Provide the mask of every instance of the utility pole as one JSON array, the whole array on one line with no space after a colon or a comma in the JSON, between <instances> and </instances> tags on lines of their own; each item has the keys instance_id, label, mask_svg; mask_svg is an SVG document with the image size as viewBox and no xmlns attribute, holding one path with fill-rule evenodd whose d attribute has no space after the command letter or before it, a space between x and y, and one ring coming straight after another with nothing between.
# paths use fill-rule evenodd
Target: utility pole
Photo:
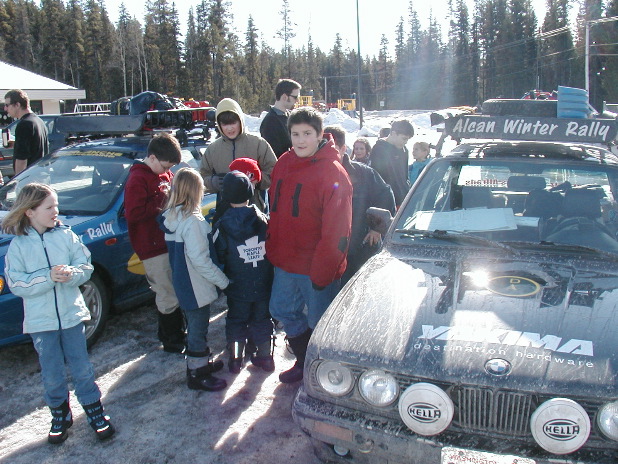
<instances>
[{"instance_id":1,"label":"utility pole","mask_svg":"<svg viewBox=\"0 0 618 464\"><path fill-rule=\"evenodd\" d=\"M356 0L357 20L357 34L358 42L357 46L358 60L358 82L357 105L360 111L360 119L359 124L361 129L363 126L363 117L362 94L362 89L361 66L362 60L360 44L360 33L359 10L359 0Z\"/></svg>"}]
</instances>

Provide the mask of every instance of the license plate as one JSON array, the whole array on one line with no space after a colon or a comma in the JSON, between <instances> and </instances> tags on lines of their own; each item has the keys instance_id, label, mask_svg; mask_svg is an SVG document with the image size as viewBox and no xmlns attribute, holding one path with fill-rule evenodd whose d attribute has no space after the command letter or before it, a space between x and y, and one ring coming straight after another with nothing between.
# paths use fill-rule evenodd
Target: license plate
<instances>
[{"instance_id":1,"label":"license plate","mask_svg":"<svg viewBox=\"0 0 618 464\"><path fill-rule=\"evenodd\" d=\"M535 464L535 460L509 455L501 455L492 453L468 450L464 449L448 447L444 447L441 451L441 464Z\"/></svg>"}]
</instances>

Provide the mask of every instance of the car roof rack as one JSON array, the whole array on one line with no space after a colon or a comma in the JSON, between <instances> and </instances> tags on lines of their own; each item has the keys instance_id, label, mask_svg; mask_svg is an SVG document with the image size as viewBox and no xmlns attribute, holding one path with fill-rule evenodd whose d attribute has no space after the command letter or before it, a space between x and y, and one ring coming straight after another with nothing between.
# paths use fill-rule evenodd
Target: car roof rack
<instances>
[{"instance_id":1,"label":"car roof rack","mask_svg":"<svg viewBox=\"0 0 618 464\"><path fill-rule=\"evenodd\" d=\"M74 115L63 115L56 120L56 130L69 136L105 136L144 135L159 130L190 130L201 126L206 128L214 127L214 121L212 117L214 110L214 107L192 108L148 111L144 113L135 115L88 114Z\"/></svg>"}]
</instances>

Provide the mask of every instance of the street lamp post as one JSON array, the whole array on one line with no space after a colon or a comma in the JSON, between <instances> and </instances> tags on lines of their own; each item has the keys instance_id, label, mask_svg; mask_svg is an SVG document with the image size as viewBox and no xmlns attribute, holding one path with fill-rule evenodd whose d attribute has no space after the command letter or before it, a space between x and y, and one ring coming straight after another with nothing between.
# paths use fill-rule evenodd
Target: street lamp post
<instances>
[{"instance_id":1,"label":"street lamp post","mask_svg":"<svg viewBox=\"0 0 618 464\"><path fill-rule=\"evenodd\" d=\"M590 30L590 25L593 24L608 22L618 20L618 16L612 16L614 17L601 18L594 20L587 20L585 24L585 89L588 94L590 94L589 65Z\"/></svg>"},{"instance_id":2,"label":"street lamp post","mask_svg":"<svg viewBox=\"0 0 618 464\"><path fill-rule=\"evenodd\" d=\"M363 126L363 118L362 95L361 60L360 37L359 7L359 0L356 0L357 20L357 35L358 41L357 45L358 59L358 87L357 102L360 112L360 128L364 127Z\"/></svg>"}]
</instances>

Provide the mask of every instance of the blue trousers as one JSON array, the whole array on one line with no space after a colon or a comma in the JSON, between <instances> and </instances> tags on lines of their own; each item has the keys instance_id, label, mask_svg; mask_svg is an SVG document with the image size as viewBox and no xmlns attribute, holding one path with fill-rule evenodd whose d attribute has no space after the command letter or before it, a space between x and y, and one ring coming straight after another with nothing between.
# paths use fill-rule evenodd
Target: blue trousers
<instances>
[{"instance_id":1,"label":"blue trousers","mask_svg":"<svg viewBox=\"0 0 618 464\"><path fill-rule=\"evenodd\" d=\"M309 276L305 275L289 273L275 266L273 284L270 302L270 310L272 317L282 322L286 333L288 337L296 337L302 334L309 328L314 329L321 317L340 289L340 280L334 281L323 290L314 290ZM307 310L306 316L304 310L306 304Z\"/></svg>"},{"instance_id":2,"label":"blue trousers","mask_svg":"<svg viewBox=\"0 0 618 464\"><path fill-rule=\"evenodd\" d=\"M69 391L67 379L66 366L68 366L72 377L76 395L81 405L88 405L100 400L101 394L95 380L94 370L88 356L83 322L74 327L67 329L32 333L31 336L38 355L41 368L41 375L45 391L44 397L48 407L57 407L67 400Z\"/></svg>"},{"instance_id":3,"label":"blue trousers","mask_svg":"<svg viewBox=\"0 0 618 464\"><path fill-rule=\"evenodd\" d=\"M269 341L273 333L273 325L269 311L269 303L268 299L254 302L248 302L235 299L227 296L228 311L226 321L226 338L228 343L232 343L236 341L243 342L249 338L256 346Z\"/></svg>"},{"instance_id":4,"label":"blue trousers","mask_svg":"<svg viewBox=\"0 0 618 464\"><path fill-rule=\"evenodd\" d=\"M197 309L187 310L183 310L187 325L187 352L186 350L187 366L190 369L196 369L204 366L208 364L210 352L208 345L207 338L209 326L210 312L210 305L206 305Z\"/></svg>"}]
</instances>

